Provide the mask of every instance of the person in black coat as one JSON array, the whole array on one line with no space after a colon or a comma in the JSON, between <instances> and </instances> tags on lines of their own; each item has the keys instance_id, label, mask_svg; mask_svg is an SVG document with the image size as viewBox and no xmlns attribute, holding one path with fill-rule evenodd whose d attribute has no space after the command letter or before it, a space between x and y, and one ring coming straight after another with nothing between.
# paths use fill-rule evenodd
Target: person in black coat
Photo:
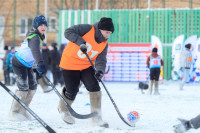
<instances>
[{"instance_id":1,"label":"person in black coat","mask_svg":"<svg viewBox=\"0 0 200 133\"><path fill-rule=\"evenodd\" d=\"M62 54L64 49L67 44L62 43L60 46L59 51L60 57L62 57ZM64 78L61 70L61 68L59 73L61 86L65 85L64 84Z\"/></svg>"},{"instance_id":2,"label":"person in black coat","mask_svg":"<svg viewBox=\"0 0 200 133\"><path fill-rule=\"evenodd\" d=\"M4 46L4 48L5 54L3 58L0 59L3 61L3 65L4 77L5 85L10 85L10 79L9 72L9 68L6 64L6 60L8 56L9 53L8 46Z\"/></svg>"},{"instance_id":3,"label":"person in black coat","mask_svg":"<svg viewBox=\"0 0 200 133\"><path fill-rule=\"evenodd\" d=\"M51 78L50 77L48 73L50 73L50 61L49 50L46 44L47 43L43 43L42 50L42 55L44 63L46 67L45 75L47 75L47 78ZM49 86L48 81L42 76L41 78L36 72L36 77L39 84L40 84L42 89L44 93L47 93L51 91L52 90L54 89L51 87L47 87Z\"/></svg>"},{"instance_id":4,"label":"person in black coat","mask_svg":"<svg viewBox=\"0 0 200 133\"><path fill-rule=\"evenodd\" d=\"M67 44L66 45L62 43L59 50L60 55L62 56L63 51L65 47Z\"/></svg>"},{"instance_id":5,"label":"person in black coat","mask_svg":"<svg viewBox=\"0 0 200 133\"><path fill-rule=\"evenodd\" d=\"M53 42L51 46L52 46L52 50L50 50L50 58L51 62L50 65L53 76L53 81L54 85L58 85L56 84L60 83L62 87L63 83L64 84L61 79L61 73L59 65L61 58L60 54L57 48L57 43Z\"/></svg>"},{"instance_id":6,"label":"person in black coat","mask_svg":"<svg viewBox=\"0 0 200 133\"><path fill-rule=\"evenodd\" d=\"M47 71L50 70L50 58L49 53L50 53L48 48L46 44L47 43L43 43L42 50L42 55L44 62L45 66L46 64L46 69Z\"/></svg>"}]
</instances>

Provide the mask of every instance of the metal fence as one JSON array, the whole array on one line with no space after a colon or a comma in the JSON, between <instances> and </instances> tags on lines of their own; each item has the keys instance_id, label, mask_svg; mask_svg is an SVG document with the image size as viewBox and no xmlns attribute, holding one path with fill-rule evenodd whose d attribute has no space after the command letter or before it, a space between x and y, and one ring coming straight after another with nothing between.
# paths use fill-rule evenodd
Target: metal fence
<instances>
[{"instance_id":1,"label":"metal fence","mask_svg":"<svg viewBox=\"0 0 200 133\"><path fill-rule=\"evenodd\" d=\"M151 43L151 36L154 35L160 38L161 42L164 44L171 44L175 38L179 35L183 34L186 38L192 35L200 36L200 9L178 9L174 10L170 9L156 9L154 10L99 10L95 11L91 10L79 10L61 11L59 15L59 43L63 35L64 29L70 26L75 24L86 23L92 24L98 21L102 17L111 17L113 20L115 26L115 30L114 34L110 37L109 42L114 43ZM164 46L163 49L164 71L164 79L171 79L171 56L172 46Z\"/></svg>"}]
</instances>

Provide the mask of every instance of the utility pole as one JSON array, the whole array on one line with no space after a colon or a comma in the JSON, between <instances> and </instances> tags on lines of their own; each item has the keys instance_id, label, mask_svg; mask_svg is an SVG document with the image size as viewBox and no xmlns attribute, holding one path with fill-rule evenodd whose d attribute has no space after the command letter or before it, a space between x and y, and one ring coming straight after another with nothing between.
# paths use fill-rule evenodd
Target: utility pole
<instances>
[{"instance_id":1,"label":"utility pole","mask_svg":"<svg viewBox=\"0 0 200 133\"><path fill-rule=\"evenodd\" d=\"M13 17L13 46L15 46L16 40L16 0L14 0L14 4Z\"/></svg>"},{"instance_id":2,"label":"utility pole","mask_svg":"<svg viewBox=\"0 0 200 133\"><path fill-rule=\"evenodd\" d=\"M98 4L99 6L98 1L98 0L96 0L96 10L98 10Z\"/></svg>"},{"instance_id":3,"label":"utility pole","mask_svg":"<svg viewBox=\"0 0 200 133\"><path fill-rule=\"evenodd\" d=\"M165 8L165 0L163 0L163 8Z\"/></svg>"},{"instance_id":4,"label":"utility pole","mask_svg":"<svg viewBox=\"0 0 200 133\"><path fill-rule=\"evenodd\" d=\"M63 10L63 0L60 0L60 10Z\"/></svg>"},{"instance_id":5,"label":"utility pole","mask_svg":"<svg viewBox=\"0 0 200 133\"><path fill-rule=\"evenodd\" d=\"M140 8L139 7L139 0L136 0L136 9Z\"/></svg>"},{"instance_id":6,"label":"utility pole","mask_svg":"<svg viewBox=\"0 0 200 133\"><path fill-rule=\"evenodd\" d=\"M114 5L113 0L110 0L110 7L112 10L114 6L112 5Z\"/></svg>"},{"instance_id":7,"label":"utility pole","mask_svg":"<svg viewBox=\"0 0 200 133\"><path fill-rule=\"evenodd\" d=\"M151 7L151 0L148 0L148 9L152 8Z\"/></svg>"},{"instance_id":8,"label":"utility pole","mask_svg":"<svg viewBox=\"0 0 200 133\"><path fill-rule=\"evenodd\" d=\"M39 0L37 0L37 17L39 14Z\"/></svg>"},{"instance_id":9,"label":"utility pole","mask_svg":"<svg viewBox=\"0 0 200 133\"><path fill-rule=\"evenodd\" d=\"M48 13L48 0L45 0L45 17L47 21ZM46 33L44 43L47 43L47 31Z\"/></svg>"},{"instance_id":10,"label":"utility pole","mask_svg":"<svg viewBox=\"0 0 200 133\"><path fill-rule=\"evenodd\" d=\"M192 5L193 1L191 0L190 1L190 8L192 9L193 8Z\"/></svg>"},{"instance_id":11,"label":"utility pole","mask_svg":"<svg viewBox=\"0 0 200 133\"><path fill-rule=\"evenodd\" d=\"M88 0L85 0L85 5L84 3L85 7L85 10L88 10Z\"/></svg>"}]
</instances>

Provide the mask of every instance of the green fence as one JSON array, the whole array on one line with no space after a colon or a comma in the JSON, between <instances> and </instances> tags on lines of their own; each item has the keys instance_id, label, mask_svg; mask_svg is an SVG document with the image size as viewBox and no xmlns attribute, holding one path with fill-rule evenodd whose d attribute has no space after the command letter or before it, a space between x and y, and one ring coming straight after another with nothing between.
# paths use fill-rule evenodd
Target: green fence
<instances>
[{"instance_id":1,"label":"green fence","mask_svg":"<svg viewBox=\"0 0 200 133\"><path fill-rule=\"evenodd\" d=\"M160 38L161 42L164 44L171 44L176 37L182 34L186 36L184 37L186 38L192 35L200 36L200 9L186 9L166 10L164 9L160 10L157 9L153 10L96 10L98 11L92 10L77 10L61 11L59 17L59 43L62 42L64 30L71 25L83 23L84 24L93 24L98 21L102 17L111 17L113 20L115 28L114 34L110 37L109 42L114 43L151 43L151 35L154 35ZM164 79L171 79L171 56L172 46L163 46L164 73Z\"/></svg>"}]
</instances>

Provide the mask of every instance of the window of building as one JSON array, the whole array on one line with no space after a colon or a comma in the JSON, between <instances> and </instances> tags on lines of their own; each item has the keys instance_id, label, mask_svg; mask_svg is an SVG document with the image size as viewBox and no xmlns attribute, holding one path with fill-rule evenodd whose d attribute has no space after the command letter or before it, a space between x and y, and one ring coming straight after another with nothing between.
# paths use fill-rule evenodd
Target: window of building
<instances>
[{"instance_id":1,"label":"window of building","mask_svg":"<svg viewBox=\"0 0 200 133\"><path fill-rule=\"evenodd\" d=\"M5 27L4 24L4 17L0 17L0 37L3 36L4 28Z\"/></svg>"},{"instance_id":2,"label":"window of building","mask_svg":"<svg viewBox=\"0 0 200 133\"><path fill-rule=\"evenodd\" d=\"M48 17L48 31L53 32L55 32L57 29L57 24L56 17Z\"/></svg>"},{"instance_id":3,"label":"window of building","mask_svg":"<svg viewBox=\"0 0 200 133\"><path fill-rule=\"evenodd\" d=\"M19 21L19 36L26 36L26 35L29 29L30 30L32 27L32 20L33 22L32 18L20 18Z\"/></svg>"}]
</instances>

